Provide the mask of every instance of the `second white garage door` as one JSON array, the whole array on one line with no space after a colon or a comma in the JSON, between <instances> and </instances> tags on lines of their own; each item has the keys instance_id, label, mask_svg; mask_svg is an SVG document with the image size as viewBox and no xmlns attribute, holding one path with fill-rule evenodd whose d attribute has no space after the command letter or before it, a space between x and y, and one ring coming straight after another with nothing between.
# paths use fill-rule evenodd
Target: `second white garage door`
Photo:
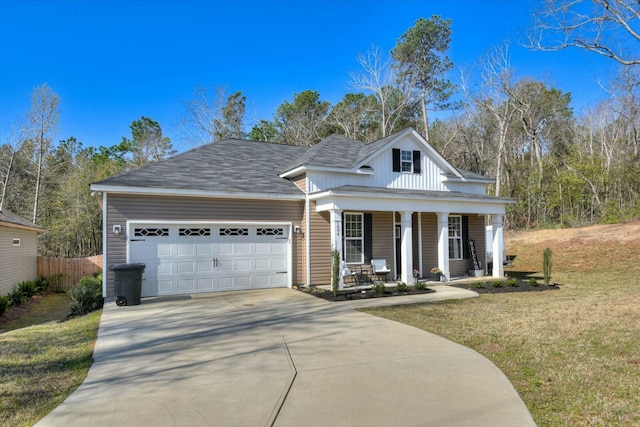
<instances>
[{"instance_id":1,"label":"second white garage door","mask_svg":"<svg viewBox=\"0 0 640 427\"><path fill-rule=\"evenodd\" d=\"M129 228L129 262L146 264L143 280L142 296L151 296L279 287L286 287L289 283L289 225L197 224L160 224L130 223Z\"/></svg>"}]
</instances>

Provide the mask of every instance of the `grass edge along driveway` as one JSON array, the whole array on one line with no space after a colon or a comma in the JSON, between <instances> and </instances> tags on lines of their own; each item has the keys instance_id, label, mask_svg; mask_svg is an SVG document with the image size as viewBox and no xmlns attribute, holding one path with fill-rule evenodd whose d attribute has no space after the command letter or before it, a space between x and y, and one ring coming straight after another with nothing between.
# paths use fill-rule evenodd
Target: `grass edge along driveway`
<instances>
[{"instance_id":1,"label":"grass edge along driveway","mask_svg":"<svg viewBox=\"0 0 640 427\"><path fill-rule=\"evenodd\" d=\"M0 412L0 425L23 426L31 426L55 408L75 390L84 380L92 363L92 357L102 310L98 310L92 313L65 321L54 320L5 332L0 334Z\"/></svg>"}]
</instances>

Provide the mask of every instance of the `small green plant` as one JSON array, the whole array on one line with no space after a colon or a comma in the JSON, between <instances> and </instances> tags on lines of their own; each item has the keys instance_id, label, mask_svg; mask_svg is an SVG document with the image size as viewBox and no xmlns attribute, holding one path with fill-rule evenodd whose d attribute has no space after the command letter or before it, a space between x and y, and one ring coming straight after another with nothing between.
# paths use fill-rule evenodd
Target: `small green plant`
<instances>
[{"instance_id":1,"label":"small green plant","mask_svg":"<svg viewBox=\"0 0 640 427\"><path fill-rule=\"evenodd\" d=\"M13 290L15 291L10 292L7 296L9 299L11 305L15 306L19 306L26 301L27 297L25 295L21 290L17 289Z\"/></svg>"},{"instance_id":2,"label":"small green plant","mask_svg":"<svg viewBox=\"0 0 640 427\"><path fill-rule=\"evenodd\" d=\"M386 287L384 283L377 283L373 285L372 288L373 293L380 294L384 294L386 290Z\"/></svg>"},{"instance_id":3,"label":"small green plant","mask_svg":"<svg viewBox=\"0 0 640 427\"><path fill-rule=\"evenodd\" d=\"M334 297L336 297L338 293L339 289L340 275L340 253L336 248L332 252L332 272L331 281L332 289Z\"/></svg>"},{"instance_id":4,"label":"small green plant","mask_svg":"<svg viewBox=\"0 0 640 427\"><path fill-rule=\"evenodd\" d=\"M528 280L529 285L534 286L538 286L538 283L536 278L532 277Z\"/></svg>"},{"instance_id":5,"label":"small green plant","mask_svg":"<svg viewBox=\"0 0 640 427\"><path fill-rule=\"evenodd\" d=\"M9 304L9 298L6 296L0 296L0 316L4 315L4 313L8 310Z\"/></svg>"},{"instance_id":6,"label":"small green plant","mask_svg":"<svg viewBox=\"0 0 640 427\"><path fill-rule=\"evenodd\" d=\"M82 315L101 308L103 303L102 290L102 280L101 276L96 277L86 276L81 278L78 284L69 289L68 294L72 300L70 307L72 315Z\"/></svg>"},{"instance_id":7,"label":"small green plant","mask_svg":"<svg viewBox=\"0 0 640 427\"><path fill-rule=\"evenodd\" d=\"M48 278L45 278L47 277L41 275L37 278L35 282L36 288L37 293L47 292L50 288L50 284Z\"/></svg>"},{"instance_id":8,"label":"small green plant","mask_svg":"<svg viewBox=\"0 0 640 427\"><path fill-rule=\"evenodd\" d=\"M65 291L64 288L64 284L63 280L65 275L61 273L57 273L48 277L47 280L49 284L49 290L56 293L61 293Z\"/></svg>"},{"instance_id":9,"label":"small green plant","mask_svg":"<svg viewBox=\"0 0 640 427\"><path fill-rule=\"evenodd\" d=\"M491 286L498 288L499 288L503 287L504 283L502 280L495 280L491 282Z\"/></svg>"},{"instance_id":10,"label":"small green plant","mask_svg":"<svg viewBox=\"0 0 640 427\"><path fill-rule=\"evenodd\" d=\"M423 282L417 282L414 286L415 290L418 291L422 291L426 289L426 284Z\"/></svg>"},{"instance_id":11,"label":"small green plant","mask_svg":"<svg viewBox=\"0 0 640 427\"><path fill-rule=\"evenodd\" d=\"M485 284L482 282L475 282L470 284L471 288L476 289L481 289L485 288Z\"/></svg>"},{"instance_id":12,"label":"small green plant","mask_svg":"<svg viewBox=\"0 0 640 427\"><path fill-rule=\"evenodd\" d=\"M544 282L547 286L550 284L552 267L552 251L549 247L543 250L543 270Z\"/></svg>"},{"instance_id":13,"label":"small green plant","mask_svg":"<svg viewBox=\"0 0 640 427\"><path fill-rule=\"evenodd\" d=\"M24 294L27 299L32 297L37 293L36 284L35 282L31 281L26 281L19 283L17 288Z\"/></svg>"},{"instance_id":14,"label":"small green plant","mask_svg":"<svg viewBox=\"0 0 640 427\"><path fill-rule=\"evenodd\" d=\"M396 290L399 292L406 292L408 288L407 284L403 282L396 284Z\"/></svg>"},{"instance_id":15,"label":"small green plant","mask_svg":"<svg viewBox=\"0 0 640 427\"><path fill-rule=\"evenodd\" d=\"M518 280L515 278L511 278L507 280L506 285L509 287L517 287L518 285Z\"/></svg>"}]
</instances>

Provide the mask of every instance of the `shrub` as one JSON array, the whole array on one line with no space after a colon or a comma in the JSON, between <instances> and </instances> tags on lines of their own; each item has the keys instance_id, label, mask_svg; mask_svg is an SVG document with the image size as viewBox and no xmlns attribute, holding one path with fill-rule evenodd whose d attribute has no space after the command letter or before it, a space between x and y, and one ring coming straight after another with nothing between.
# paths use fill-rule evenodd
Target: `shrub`
<instances>
[{"instance_id":1,"label":"shrub","mask_svg":"<svg viewBox=\"0 0 640 427\"><path fill-rule=\"evenodd\" d=\"M552 251L550 248L546 248L543 252L543 269L544 281L546 285L549 285L551 277L552 263Z\"/></svg>"},{"instance_id":2,"label":"shrub","mask_svg":"<svg viewBox=\"0 0 640 427\"><path fill-rule=\"evenodd\" d=\"M332 274L331 279L332 289L334 297L336 297L338 293L339 288L340 274L340 252L334 248L332 251Z\"/></svg>"},{"instance_id":3,"label":"shrub","mask_svg":"<svg viewBox=\"0 0 640 427\"><path fill-rule=\"evenodd\" d=\"M506 285L510 287L517 287L518 285L518 280L515 278L511 278L507 280Z\"/></svg>"},{"instance_id":4,"label":"shrub","mask_svg":"<svg viewBox=\"0 0 640 427\"><path fill-rule=\"evenodd\" d=\"M538 286L538 283L536 278L532 277L528 280L529 285L534 286Z\"/></svg>"},{"instance_id":5,"label":"shrub","mask_svg":"<svg viewBox=\"0 0 640 427\"><path fill-rule=\"evenodd\" d=\"M426 284L423 282L417 282L414 287L416 291L421 291L426 289Z\"/></svg>"},{"instance_id":6,"label":"shrub","mask_svg":"<svg viewBox=\"0 0 640 427\"><path fill-rule=\"evenodd\" d=\"M17 289L24 294L27 299L33 297L37 292L36 286L35 282L31 281L26 281L19 283Z\"/></svg>"},{"instance_id":7,"label":"shrub","mask_svg":"<svg viewBox=\"0 0 640 427\"><path fill-rule=\"evenodd\" d=\"M8 297L6 296L0 296L0 316L5 315L3 314L7 311L10 302Z\"/></svg>"},{"instance_id":8,"label":"shrub","mask_svg":"<svg viewBox=\"0 0 640 427\"><path fill-rule=\"evenodd\" d=\"M485 284L482 282L475 282L470 285L470 287L476 289L481 289L485 288Z\"/></svg>"},{"instance_id":9,"label":"shrub","mask_svg":"<svg viewBox=\"0 0 640 427\"><path fill-rule=\"evenodd\" d=\"M82 315L101 308L103 303L102 290L102 279L100 274L98 277L86 276L80 279L78 284L69 289L68 293L72 301L70 305L72 315Z\"/></svg>"},{"instance_id":10,"label":"shrub","mask_svg":"<svg viewBox=\"0 0 640 427\"><path fill-rule=\"evenodd\" d=\"M492 286L498 288L503 287L503 283L504 284L502 280L495 280L491 282L491 284Z\"/></svg>"},{"instance_id":11,"label":"shrub","mask_svg":"<svg viewBox=\"0 0 640 427\"><path fill-rule=\"evenodd\" d=\"M47 280L49 284L49 290L56 293L60 293L64 292L63 282L64 274L60 273L56 274L55 274L48 277Z\"/></svg>"},{"instance_id":12,"label":"shrub","mask_svg":"<svg viewBox=\"0 0 640 427\"><path fill-rule=\"evenodd\" d=\"M36 288L37 293L40 293L45 292L50 290L50 286L49 279L42 275L37 278L35 282Z\"/></svg>"},{"instance_id":13,"label":"shrub","mask_svg":"<svg viewBox=\"0 0 640 427\"><path fill-rule=\"evenodd\" d=\"M403 282L397 284L396 289L399 292L406 292L408 288L407 284Z\"/></svg>"},{"instance_id":14,"label":"shrub","mask_svg":"<svg viewBox=\"0 0 640 427\"><path fill-rule=\"evenodd\" d=\"M26 297L24 293L18 289L13 290L15 291L10 292L7 296L10 300L10 304L14 306L18 306L25 302L27 298Z\"/></svg>"},{"instance_id":15,"label":"shrub","mask_svg":"<svg viewBox=\"0 0 640 427\"><path fill-rule=\"evenodd\" d=\"M377 294L384 294L386 290L386 287L384 283L377 283L372 286L372 291Z\"/></svg>"}]
</instances>

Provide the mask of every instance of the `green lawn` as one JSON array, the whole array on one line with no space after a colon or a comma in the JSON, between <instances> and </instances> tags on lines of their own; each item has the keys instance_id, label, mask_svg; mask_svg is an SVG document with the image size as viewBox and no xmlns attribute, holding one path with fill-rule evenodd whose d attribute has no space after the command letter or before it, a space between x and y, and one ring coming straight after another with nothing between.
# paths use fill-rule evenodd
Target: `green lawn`
<instances>
[{"instance_id":1,"label":"green lawn","mask_svg":"<svg viewBox=\"0 0 640 427\"><path fill-rule=\"evenodd\" d=\"M5 332L0 334L0 415L0 426L31 426L57 406L82 383L92 362L92 355L97 333L101 310L66 321L61 321L69 312L69 298L64 294L49 294L32 306L31 310L22 317L4 325Z\"/></svg>"}]
</instances>

